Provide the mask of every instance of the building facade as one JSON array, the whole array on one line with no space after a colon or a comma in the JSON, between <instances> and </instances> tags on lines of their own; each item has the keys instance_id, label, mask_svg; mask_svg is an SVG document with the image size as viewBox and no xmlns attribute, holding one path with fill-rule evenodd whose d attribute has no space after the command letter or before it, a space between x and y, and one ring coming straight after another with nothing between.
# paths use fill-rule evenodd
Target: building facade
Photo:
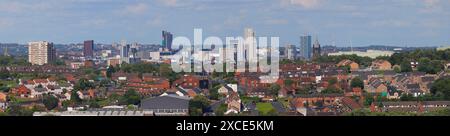
<instances>
[{"instance_id":1,"label":"building facade","mask_svg":"<svg viewBox=\"0 0 450 136\"><path fill-rule=\"evenodd\" d=\"M313 47L313 59L315 59L321 56L321 46L318 40L319 39L316 39L314 44Z\"/></svg>"},{"instance_id":2,"label":"building facade","mask_svg":"<svg viewBox=\"0 0 450 136\"><path fill-rule=\"evenodd\" d=\"M286 57L288 60L292 60L296 59L297 55L295 54L297 53L295 45L288 45L286 49Z\"/></svg>"},{"instance_id":3,"label":"building facade","mask_svg":"<svg viewBox=\"0 0 450 136\"><path fill-rule=\"evenodd\" d=\"M303 58L301 59L310 60L312 56L312 37L309 35L305 36L301 36L300 39L300 56Z\"/></svg>"},{"instance_id":4,"label":"building facade","mask_svg":"<svg viewBox=\"0 0 450 136\"><path fill-rule=\"evenodd\" d=\"M88 41L84 41L84 46L83 53L85 58L93 58L94 56L94 41L92 40L86 40Z\"/></svg>"},{"instance_id":5,"label":"building facade","mask_svg":"<svg viewBox=\"0 0 450 136\"><path fill-rule=\"evenodd\" d=\"M31 42L29 43L28 52L29 50L28 55L29 59L27 60L33 65L42 65L47 64L53 62L56 58L56 52L53 46L53 43L52 43L45 41L41 41L37 42Z\"/></svg>"},{"instance_id":6,"label":"building facade","mask_svg":"<svg viewBox=\"0 0 450 136\"><path fill-rule=\"evenodd\" d=\"M170 32L164 31L162 31L162 39L163 37L162 45L163 47L170 51L171 49L172 51L172 44L173 36Z\"/></svg>"}]
</instances>

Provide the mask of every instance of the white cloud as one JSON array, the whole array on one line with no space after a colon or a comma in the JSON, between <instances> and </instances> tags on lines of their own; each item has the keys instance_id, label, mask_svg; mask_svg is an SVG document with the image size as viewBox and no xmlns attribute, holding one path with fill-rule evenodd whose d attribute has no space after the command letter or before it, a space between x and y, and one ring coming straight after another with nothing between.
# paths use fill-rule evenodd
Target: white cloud
<instances>
[{"instance_id":1,"label":"white cloud","mask_svg":"<svg viewBox=\"0 0 450 136\"><path fill-rule=\"evenodd\" d=\"M282 4L285 5L291 5L300 6L306 9L312 9L316 8L320 6L322 2L322 0L281 0Z\"/></svg>"}]
</instances>

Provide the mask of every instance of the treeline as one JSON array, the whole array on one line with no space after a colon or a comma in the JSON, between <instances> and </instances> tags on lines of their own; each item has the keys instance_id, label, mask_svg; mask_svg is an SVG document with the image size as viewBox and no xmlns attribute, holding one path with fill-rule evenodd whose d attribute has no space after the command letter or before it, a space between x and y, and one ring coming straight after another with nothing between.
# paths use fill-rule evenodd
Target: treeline
<instances>
[{"instance_id":1,"label":"treeline","mask_svg":"<svg viewBox=\"0 0 450 136\"><path fill-rule=\"evenodd\" d=\"M29 66L32 64L28 63L28 62L26 58L20 57L4 56L0 56L0 66Z\"/></svg>"},{"instance_id":2,"label":"treeline","mask_svg":"<svg viewBox=\"0 0 450 136\"><path fill-rule=\"evenodd\" d=\"M136 73L141 74L148 73L152 73L169 79L171 82L176 80L179 75L184 73L176 73L172 70L171 65L167 64L159 64L145 63L141 62L141 63L132 64L128 64L124 63L120 66L119 65L115 66L109 66L107 70L107 74L109 78L112 74L113 73L121 71L123 72L130 73Z\"/></svg>"},{"instance_id":3,"label":"treeline","mask_svg":"<svg viewBox=\"0 0 450 136\"><path fill-rule=\"evenodd\" d=\"M418 71L423 72L430 74L435 74L444 69L444 64L448 61L450 60L450 49L446 50L439 51L435 50L417 50L410 52L396 53L386 59L393 65L398 65L401 67L401 71L404 72L409 72L413 70L408 67L411 67L411 62L417 62L420 64L416 67Z\"/></svg>"},{"instance_id":4,"label":"treeline","mask_svg":"<svg viewBox=\"0 0 450 136\"><path fill-rule=\"evenodd\" d=\"M379 59L389 61L392 65L397 67L392 68L397 72L412 72L413 70L411 67L411 62L418 62L417 71L424 72L430 74L436 74L444 69L444 64L450 60L450 49L444 50L439 51L435 50L417 50L409 52L395 53L389 57L385 56L381 56L374 59L367 57L362 57L355 55L351 55L329 56L322 56L314 60L319 63L337 63L341 61L346 59L351 60L365 67L371 66L372 61Z\"/></svg>"},{"instance_id":5,"label":"treeline","mask_svg":"<svg viewBox=\"0 0 450 136\"><path fill-rule=\"evenodd\" d=\"M339 63L341 61L346 59L351 60L359 64L360 65L367 67L370 66L373 59L369 57L361 57L354 54L352 55L348 55L330 56L323 56L319 57L314 61L321 63Z\"/></svg>"}]
</instances>

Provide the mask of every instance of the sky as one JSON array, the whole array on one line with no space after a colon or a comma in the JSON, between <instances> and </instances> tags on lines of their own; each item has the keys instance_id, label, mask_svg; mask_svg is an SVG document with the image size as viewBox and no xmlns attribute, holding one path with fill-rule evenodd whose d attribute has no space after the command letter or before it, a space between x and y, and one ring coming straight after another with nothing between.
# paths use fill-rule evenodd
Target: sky
<instances>
[{"instance_id":1,"label":"sky","mask_svg":"<svg viewBox=\"0 0 450 136\"><path fill-rule=\"evenodd\" d=\"M38 0L0 0L0 43L24 43L43 40L58 43L80 43L85 40L92 39L99 43L109 43L122 41L161 44L161 31L166 30L174 34L174 37L183 36L193 39L194 28L202 28L204 38L211 36L217 36L223 39L227 36L242 36L245 28L254 28L256 36L279 37L281 46L288 44L298 45L300 41L300 36L307 34L319 39L322 45L350 46L350 42L354 46L381 45L414 46L435 46L450 45L450 0L444 0Z\"/></svg>"}]
</instances>

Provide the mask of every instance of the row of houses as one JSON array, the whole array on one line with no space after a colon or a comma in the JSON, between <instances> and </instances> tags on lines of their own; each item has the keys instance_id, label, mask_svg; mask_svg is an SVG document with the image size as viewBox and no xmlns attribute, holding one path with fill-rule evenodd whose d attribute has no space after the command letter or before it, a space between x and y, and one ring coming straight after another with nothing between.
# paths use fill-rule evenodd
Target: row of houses
<instances>
[{"instance_id":1,"label":"row of houses","mask_svg":"<svg viewBox=\"0 0 450 136\"><path fill-rule=\"evenodd\" d=\"M73 84L67 81L63 82L59 82L53 79L49 78L45 79L35 79L24 81L20 80L19 83L18 87L14 88L11 89L11 94L21 97L26 98L39 98L46 94L64 94L64 92L72 91L73 89Z\"/></svg>"}]
</instances>

